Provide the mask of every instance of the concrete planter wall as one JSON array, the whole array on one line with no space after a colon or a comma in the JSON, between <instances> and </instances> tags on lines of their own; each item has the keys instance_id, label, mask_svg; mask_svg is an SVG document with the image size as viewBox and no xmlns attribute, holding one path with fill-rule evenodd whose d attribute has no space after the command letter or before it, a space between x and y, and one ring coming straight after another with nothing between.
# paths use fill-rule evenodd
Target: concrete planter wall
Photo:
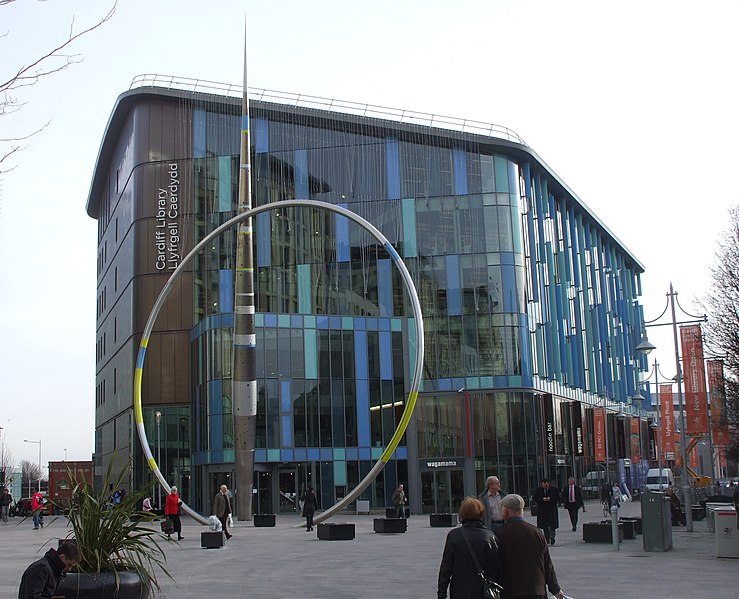
<instances>
[{"instance_id":1,"label":"concrete planter wall","mask_svg":"<svg viewBox=\"0 0 739 599\"><path fill-rule=\"evenodd\" d=\"M57 594L65 596L69 599L146 599L150 597L149 590L136 572L123 571L118 573L119 587L117 588L115 574L109 572L96 574L76 573L68 573L58 588Z\"/></svg>"}]
</instances>

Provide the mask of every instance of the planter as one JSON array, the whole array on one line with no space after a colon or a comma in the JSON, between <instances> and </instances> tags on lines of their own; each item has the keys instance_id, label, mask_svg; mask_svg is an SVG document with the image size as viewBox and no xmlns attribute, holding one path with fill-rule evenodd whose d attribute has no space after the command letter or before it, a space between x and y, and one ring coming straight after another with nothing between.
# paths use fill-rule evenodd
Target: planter
<instances>
[{"instance_id":1,"label":"planter","mask_svg":"<svg viewBox=\"0 0 739 599\"><path fill-rule=\"evenodd\" d=\"M118 572L119 586L118 590L116 584L116 574L109 572L96 574L76 573L68 573L61 583L56 594L64 596L68 599L146 599L150 596L149 591L139 576L135 572L127 571Z\"/></svg>"},{"instance_id":2,"label":"planter","mask_svg":"<svg viewBox=\"0 0 739 599\"><path fill-rule=\"evenodd\" d=\"M276 523L276 514L253 514L253 523L254 527L275 527Z\"/></svg>"},{"instance_id":3,"label":"planter","mask_svg":"<svg viewBox=\"0 0 739 599\"><path fill-rule=\"evenodd\" d=\"M403 518L375 518L373 522L373 529L375 533L405 533L407 529L407 520Z\"/></svg>"},{"instance_id":4,"label":"planter","mask_svg":"<svg viewBox=\"0 0 739 599\"><path fill-rule=\"evenodd\" d=\"M355 537L355 525L352 523L322 523L317 525L317 538L323 540L353 540Z\"/></svg>"},{"instance_id":5,"label":"planter","mask_svg":"<svg viewBox=\"0 0 739 599\"><path fill-rule=\"evenodd\" d=\"M430 513L430 527L453 527L457 526L458 522L458 515L455 513Z\"/></svg>"},{"instance_id":6,"label":"planter","mask_svg":"<svg viewBox=\"0 0 739 599\"><path fill-rule=\"evenodd\" d=\"M219 548L224 546L224 535L223 531L210 531L206 532L201 532L201 548Z\"/></svg>"}]
</instances>

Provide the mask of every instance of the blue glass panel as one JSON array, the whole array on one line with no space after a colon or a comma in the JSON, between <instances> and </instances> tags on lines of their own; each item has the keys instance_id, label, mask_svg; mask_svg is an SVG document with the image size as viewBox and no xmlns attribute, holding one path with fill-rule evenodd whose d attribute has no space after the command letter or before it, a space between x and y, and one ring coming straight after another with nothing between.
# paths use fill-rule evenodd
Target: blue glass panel
<instances>
[{"instance_id":1,"label":"blue glass panel","mask_svg":"<svg viewBox=\"0 0 739 599\"><path fill-rule=\"evenodd\" d=\"M298 286L298 309L300 313L305 314L312 312L312 300L311 277L311 264L297 264Z\"/></svg>"},{"instance_id":2,"label":"blue glass panel","mask_svg":"<svg viewBox=\"0 0 739 599\"><path fill-rule=\"evenodd\" d=\"M393 318L390 323L391 325L390 329L391 331L400 332L402 331L402 320L398 318Z\"/></svg>"},{"instance_id":3,"label":"blue glass panel","mask_svg":"<svg viewBox=\"0 0 739 599\"><path fill-rule=\"evenodd\" d=\"M351 461L355 461L359 459L359 453L357 448L355 447L347 447L346 450L346 460Z\"/></svg>"},{"instance_id":4,"label":"blue glass panel","mask_svg":"<svg viewBox=\"0 0 739 599\"><path fill-rule=\"evenodd\" d=\"M318 375L317 374L317 334L315 329L304 329L304 357L305 377L309 379L316 379Z\"/></svg>"},{"instance_id":5,"label":"blue glass panel","mask_svg":"<svg viewBox=\"0 0 739 599\"><path fill-rule=\"evenodd\" d=\"M496 191L501 192L509 192L508 171L507 159L505 157L496 155L494 159L495 179Z\"/></svg>"},{"instance_id":6,"label":"blue glass panel","mask_svg":"<svg viewBox=\"0 0 739 599\"><path fill-rule=\"evenodd\" d=\"M482 376L484 377L480 377L481 390L482 389L492 389L493 387L493 377L491 376Z\"/></svg>"},{"instance_id":7,"label":"blue glass panel","mask_svg":"<svg viewBox=\"0 0 739 599\"><path fill-rule=\"evenodd\" d=\"M388 199L400 199L400 189L401 187L400 176L399 153L398 140L389 138L386 141L387 186L387 195Z\"/></svg>"},{"instance_id":8,"label":"blue glass panel","mask_svg":"<svg viewBox=\"0 0 739 599\"><path fill-rule=\"evenodd\" d=\"M390 259L377 259L378 295L380 315L385 317L389 317L393 315L393 299L392 276L392 265Z\"/></svg>"},{"instance_id":9,"label":"blue glass panel","mask_svg":"<svg viewBox=\"0 0 739 599\"><path fill-rule=\"evenodd\" d=\"M267 213L261 213L256 216L255 223L255 231L257 251L257 267L266 267L271 266L271 236L270 215Z\"/></svg>"},{"instance_id":10,"label":"blue glass panel","mask_svg":"<svg viewBox=\"0 0 739 599\"><path fill-rule=\"evenodd\" d=\"M255 316L255 326L258 327L263 327L264 325L264 314L262 313L256 313Z\"/></svg>"},{"instance_id":11,"label":"blue glass panel","mask_svg":"<svg viewBox=\"0 0 739 599\"><path fill-rule=\"evenodd\" d=\"M255 137L255 149L256 153L263 153L269 151L269 146L268 123L267 119L261 118L255 118L252 122L253 133Z\"/></svg>"},{"instance_id":12,"label":"blue glass panel","mask_svg":"<svg viewBox=\"0 0 739 599\"><path fill-rule=\"evenodd\" d=\"M447 311L450 316L454 316L461 315L462 311L462 305L459 258L459 255L449 255L445 257L447 296Z\"/></svg>"},{"instance_id":13,"label":"blue glass panel","mask_svg":"<svg viewBox=\"0 0 739 599\"><path fill-rule=\"evenodd\" d=\"M224 461L223 450L218 449L220 450L215 450L208 452L212 461L211 463L223 463Z\"/></svg>"},{"instance_id":14,"label":"blue glass panel","mask_svg":"<svg viewBox=\"0 0 739 599\"><path fill-rule=\"evenodd\" d=\"M281 461L286 462L290 462L294 461L294 450L292 449L282 449L280 453L281 457Z\"/></svg>"},{"instance_id":15,"label":"blue glass panel","mask_svg":"<svg viewBox=\"0 0 739 599\"><path fill-rule=\"evenodd\" d=\"M289 447L293 444L292 435L292 424L293 418L290 416L280 416L281 430L281 447Z\"/></svg>"},{"instance_id":16,"label":"blue glass panel","mask_svg":"<svg viewBox=\"0 0 739 599\"><path fill-rule=\"evenodd\" d=\"M290 381L280 381L280 411L283 413L290 413L292 410L291 385Z\"/></svg>"},{"instance_id":17,"label":"blue glass panel","mask_svg":"<svg viewBox=\"0 0 739 599\"><path fill-rule=\"evenodd\" d=\"M370 446L370 440L369 405L369 390L368 381L358 379L356 382L356 396L358 427L358 444L361 446Z\"/></svg>"},{"instance_id":18,"label":"blue glass panel","mask_svg":"<svg viewBox=\"0 0 739 599\"><path fill-rule=\"evenodd\" d=\"M294 451L294 460L299 462L308 460L307 459L307 449L303 448L296 448L292 451Z\"/></svg>"},{"instance_id":19,"label":"blue glass panel","mask_svg":"<svg viewBox=\"0 0 739 599\"><path fill-rule=\"evenodd\" d=\"M288 314L279 314L278 317L278 327L281 328L290 328L290 315Z\"/></svg>"},{"instance_id":20,"label":"blue glass panel","mask_svg":"<svg viewBox=\"0 0 739 599\"><path fill-rule=\"evenodd\" d=\"M308 168L307 150L294 150L294 157L295 162L294 167L294 174L295 196L296 199L309 199Z\"/></svg>"},{"instance_id":21,"label":"blue glass panel","mask_svg":"<svg viewBox=\"0 0 739 599\"><path fill-rule=\"evenodd\" d=\"M319 461L320 459L320 454L318 449L314 448L309 448L307 452L307 459L310 461Z\"/></svg>"},{"instance_id":22,"label":"blue glass panel","mask_svg":"<svg viewBox=\"0 0 739 599\"><path fill-rule=\"evenodd\" d=\"M336 244L337 258L337 262L349 262L351 257L350 254L349 229L349 220L345 217L335 213ZM347 209L347 203L343 203L338 205Z\"/></svg>"},{"instance_id":23,"label":"blue glass panel","mask_svg":"<svg viewBox=\"0 0 739 599\"><path fill-rule=\"evenodd\" d=\"M366 332L357 330L354 335L354 341L355 375L357 379L368 379L368 366L367 343L367 336Z\"/></svg>"},{"instance_id":24,"label":"blue glass panel","mask_svg":"<svg viewBox=\"0 0 739 599\"><path fill-rule=\"evenodd\" d=\"M371 458L371 452L369 447L360 447L358 448L359 454L359 460L370 460Z\"/></svg>"},{"instance_id":25,"label":"blue glass panel","mask_svg":"<svg viewBox=\"0 0 739 599\"><path fill-rule=\"evenodd\" d=\"M265 449L255 449L255 453L254 454L255 458L255 462L266 462L267 460L267 450Z\"/></svg>"},{"instance_id":26,"label":"blue glass panel","mask_svg":"<svg viewBox=\"0 0 739 599\"><path fill-rule=\"evenodd\" d=\"M354 322L352 317L342 317L341 320L342 320L341 325L342 330L353 330L353 328Z\"/></svg>"},{"instance_id":27,"label":"blue glass panel","mask_svg":"<svg viewBox=\"0 0 739 599\"><path fill-rule=\"evenodd\" d=\"M367 330L373 331L377 331L378 329L378 323L377 318L369 317L366 321L367 326Z\"/></svg>"},{"instance_id":28,"label":"blue glass panel","mask_svg":"<svg viewBox=\"0 0 739 599\"><path fill-rule=\"evenodd\" d=\"M392 380L393 376L392 365L392 345L391 332L379 332L379 340L380 350L379 354L380 362L380 380Z\"/></svg>"},{"instance_id":29,"label":"blue glass panel","mask_svg":"<svg viewBox=\"0 0 739 599\"><path fill-rule=\"evenodd\" d=\"M232 205L233 187L231 179L232 175L232 161L230 156L220 156L218 159L218 211L225 212L232 210Z\"/></svg>"},{"instance_id":30,"label":"blue glass panel","mask_svg":"<svg viewBox=\"0 0 739 599\"><path fill-rule=\"evenodd\" d=\"M279 462L280 460L280 450L278 449L268 449L267 452L267 461L270 462Z\"/></svg>"},{"instance_id":31,"label":"blue glass panel","mask_svg":"<svg viewBox=\"0 0 739 599\"><path fill-rule=\"evenodd\" d=\"M403 446L399 446L396 450L395 455L396 460L407 460L408 458L408 452L407 447Z\"/></svg>"},{"instance_id":32,"label":"blue glass panel","mask_svg":"<svg viewBox=\"0 0 739 599\"><path fill-rule=\"evenodd\" d=\"M316 328L316 321L315 316L311 315L305 315L304 318L304 327L307 328Z\"/></svg>"},{"instance_id":33,"label":"blue glass panel","mask_svg":"<svg viewBox=\"0 0 739 599\"><path fill-rule=\"evenodd\" d=\"M319 453L321 462L322 461L329 461L333 459L333 452L332 448L320 448L320 453Z\"/></svg>"},{"instance_id":34,"label":"blue glass panel","mask_svg":"<svg viewBox=\"0 0 739 599\"><path fill-rule=\"evenodd\" d=\"M341 317L339 316L330 316L329 319L329 328L333 330L341 330Z\"/></svg>"},{"instance_id":35,"label":"blue glass panel","mask_svg":"<svg viewBox=\"0 0 739 599\"><path fill-rule=\"evenodd\" d=\"M388 318L380 318L382 319L378 319L378 330L381 331L390 331L391 327L390 326L390 319Z\"/></svg>"},{"instance_id":36,"label":"blue glass panel","mask_svg":"<svg viewBox=\"0 0 739 599\"><path fill-rule=\"evenodd\" d=\"M437 386L439 390L452 390L453 388L452 379L444 378L446 379L439 379L437 382Z\"/></svg>"},{"instance_id":37,"label":"blue glass panel","mask_svg":"<svg viewBox=\"0 0 739 599\"><path fill-rule=\"evenodd\" d=\"M346 463L345 461L334 461L333 465L334 485L347 485Z\"/></svg>"},{"instance_id":38,"label":"blue glass panel","mask_svg":"<svg viewBox=\"0 0 739 599\"><path fill-rule=\"evenodd\" d=\"M222 409L222 380L213 380L208 383L209 402L210 414L209 422L210 426L210 450L218 449L219 450L223 448Z\"/></svg>"},{"instance_id":39,"label":"blue glass panel","mask_svg":"<svg viewBox=\"0 0 739 599\"><path fill-rule=\"evenodd\" d=\"M383 452L384 452L384 448L382 447L372 447L371 450L371 459L373 460L377 460L381 457Z\"/></svg>"},{"instance_id":40,"label":"blue glass panel","mask_svg":"<svg viewBox=\"0 0 739 599\"><path fill-rule=\"evenodd\" d=\"M528 324L528 316L524 314L520 314L518 331L521 362L521 372L524 377L530 377L532 374L532 361L531 348L532 338L529 331Z\"/></svg>"},{"instance_id":41,"label":"blue glass panel","mask_svg":"<svg viewBox=\"0 0 739 599\"><path fill-rule=\"evenodd\" d=\"M358 318L354 318L354 326L355 330L365 330L366 328L366 319L362 317L356 317Z\"/></svg>"},{"instance_id":42,"label":"blue glass panel","mask_svg":"<svg viewBox=\"0 0 739 599\"><path fill-rule=\"evenodd\" d=\"M454 148L452 152L454 176L454 189L455 195L468 195L467 174L467 156L466 151L460 148Z\"/></svg>"},{"instance_id":43,"label":"blue glass panel","mask_svg":"<svg viewBox=\"0 0 739 599\"><path fill-rule=\"evenodd\" d=\"M500 269L503 294L503 312L513 313L514 312L519 312L517 297L515 271L515 267L511 265L501 265Z\"/></svg>"},{"instance_id":44,"label":"blue glass panel","mask_svg":"<svg viewBox=\"0 0 739 599\"><path fill-rule=\"evenodd\" d=\"M415 210L415 199L402 199L402 206L403 236L403 256L407 258L410 257L417 257L416 217Z\"/></svg>"},{"instance_id":45,"label":"blue glass panel","mask_svg":"<svg viewBox=\"0 0 739 599\"><path fill-rule=\"evenodd\" d=\"M201 109L195 109L193 112L193 155L195 158L206 157L206 112Z\"/></svg>"},{"instance_id":46,"label":"blue glass panel","mask_svg":"<svg viewBox=\"0 0 739 599\"><path fill-rule=\"evenodd\" d=\"M234 293L233 288L233 270L219 270L219 304L218 308L219 312L233 312Z\"/></svg>"},{"instance_id":47,"label":"blue glass panel","mask_svg":"<svg viewBox=\"0 0 739 599\"><path fill-rule=\"evenodd\" d=\"M327 316L317 316L316 319L316 328L321 329L328 329L329 327L329 317Z\"/></svg>"},{"instance_id":48,"label":"blue glass panel","mask_svg":"<svg viewBox=\"0 0 739 599\"><path fill-rule=\"evenodd\" d=\"M335 447L334 449L333 447L333 459L336 460L346 460L346 449L344 448Z\"/></svg>"},{"instance_id":49,"label":"blue glass panel","mask_svg":"<svg viewBox=\"0 0 739 599\"><path fill-rule=\"evenodd\" d=\"M267 327L273 327L273 328L277 326L277 318L275 314L270 313L266 313L265 315L264 313L264 326Z\"/></svg>"},{"instance_id":50,"label":"blue glass panel","mask_svg":"<svg viewBox=\"0 0 739 599\"><path fill-rule=\"evenodd\" d=\"M301 315L291 315L290 320L290 326L293 328L302 328L303 326L303 316Z\"/></svg>"}]
</instances>

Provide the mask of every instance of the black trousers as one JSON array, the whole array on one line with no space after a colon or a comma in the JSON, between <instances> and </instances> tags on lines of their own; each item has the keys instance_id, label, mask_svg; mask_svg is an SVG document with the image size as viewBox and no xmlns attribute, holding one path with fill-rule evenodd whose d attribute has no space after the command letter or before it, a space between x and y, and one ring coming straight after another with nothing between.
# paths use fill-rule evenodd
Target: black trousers
<instances>
[{"instance_id":1,"label":"black trousers","mask_svg":"<svg viewBox=\"0 0 739 599\"><path fill-rule=\"evenodd\" d=\"M572 526L576 528L578 521L578 515L579 509L576 505L572 504L568 504L567 508Z\"/></svg>"},{"instance_id":2,"label":"black trousers","mask_svg":"<svg viewBox=\"0 0 739 599\"><path fill-rule=\"evenodd\" d=\"M169 514L168 517L173 523L173 532L176 532L180 537L182 528L180 516L177 514Z\"/></svg>"},{"instance_id":3,"label":"black trousers","mask_svg":"<svg viewBox=\"0 0 739 599\"><path fill-rule=\"evenodd\" d=\"M225 516L221 518L219 516L219 521L220 521L222 525L222 529L224 533L227 538L231 536L229 532L228 531L227 526L228 514L225 515Z\"/></svg>"},{"instance_id":4,"label":"black trousers","mask_svg":"<svg viewBox=\"0 0 739 599\"><path fill-rule=\"evenodd\" d=\"M310 530L311 529L313 528L313 522L314 514L308 514L305 516L306 520L306 529Z\"/></svg>"}]
</instances>

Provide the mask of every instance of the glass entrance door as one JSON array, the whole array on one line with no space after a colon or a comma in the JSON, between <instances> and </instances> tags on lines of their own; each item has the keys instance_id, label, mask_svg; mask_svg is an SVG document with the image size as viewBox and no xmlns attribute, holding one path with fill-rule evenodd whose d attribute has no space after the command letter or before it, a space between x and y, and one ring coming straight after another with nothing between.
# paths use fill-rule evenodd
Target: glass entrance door
<instances>
[{"instance_id":1,"label":"glass entrance door","mask_svg":"<svg viewBox=\"0 0 739 599\"><path fill-rule=\"evenodd\" d=\"M297 468L293 465L289 468L280 467L278 474L279 508L279 513L293 513L297 511L298 501L298 485Z\"/></svg>"},{"instance_id":2,"label":"glass entrance door","mask_svg":"<svg viewBox=\"0 0 739 599\"><path fill-rule=\"evenodd\" d=\"M422 513L456 513L464 496L464 474L462 469L454 469L452 470L429 470L421 472Z\"/></svg>"}]
</instances>

